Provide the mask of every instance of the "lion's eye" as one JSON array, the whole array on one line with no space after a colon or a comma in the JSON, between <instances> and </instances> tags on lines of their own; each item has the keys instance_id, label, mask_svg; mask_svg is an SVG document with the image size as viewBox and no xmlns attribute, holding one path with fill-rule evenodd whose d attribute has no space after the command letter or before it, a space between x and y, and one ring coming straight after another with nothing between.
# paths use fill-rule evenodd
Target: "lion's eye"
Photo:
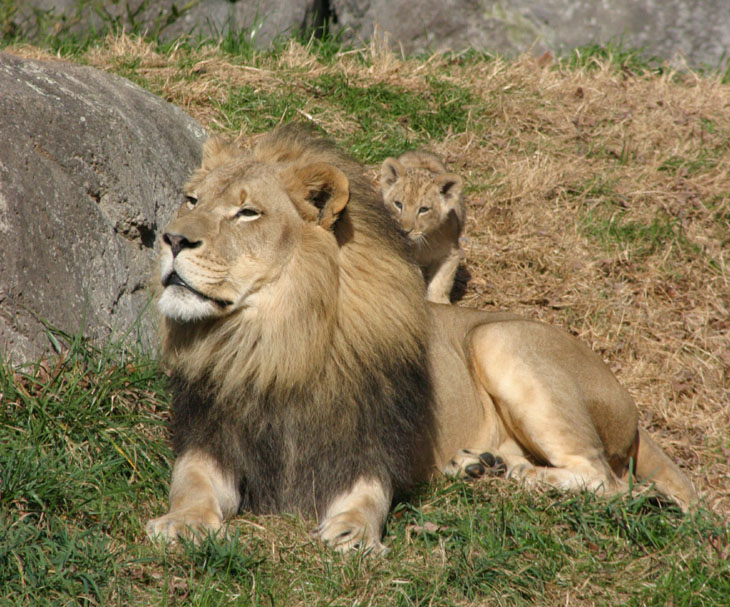
<instances>
[{"instance_id":1,"label":"lion's eye","mask_svg":"<svg viewBox=\"0 0 730 607\"><path fill-rule=\"evenodd\" d=\"M428 207L420 207L418 210L418 214L424 214L430 211L430 208Z\"/></svg>"},{"instance_id":2,"label":"lion's eye","mask_svg":"<svg viewBox=\"0 0 730 607\"><path fill-rule=\"evenodd\" d=\"M188 207L188 208L192 209L196 204L198 200L197 196L193 194L186 194L185 197L185 201Z\"/></svg>"},{"instance_id":3,"label":"lion's eye","mask_svg":"<svg viewBox=\"0 0 730 607\"><path fill-rule=\"evenodd\" d=\"M401 202L399 201L394 201L393 204L397 210L402 211L403 206Z\"/></svg>"},{"instance_id":4,"label":"lion's eye","mask_svg":"<svg viewBox=\"0 0 730 607\"><path fill-rule=\"evenodd\" d=\"M246 206L239 209L235 216L235 218L241 219L245 221L251 221L256 219L261 216L261 211L251 207Z\"/></svg>"}]
</instances>

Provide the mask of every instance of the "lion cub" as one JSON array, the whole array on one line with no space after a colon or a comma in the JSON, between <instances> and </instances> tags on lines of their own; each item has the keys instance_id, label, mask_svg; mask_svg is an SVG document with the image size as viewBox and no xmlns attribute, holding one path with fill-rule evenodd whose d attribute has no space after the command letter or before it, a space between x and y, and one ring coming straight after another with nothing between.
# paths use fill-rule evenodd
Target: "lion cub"
<instances>
[{"instance_id":1,"label":"lion cub","mask_svg":"<svg viewBox=\"0 0 730 607\"><path fill-rule=\"evenodd\" d=\"M396 158L386 158L381 167L381 186L384 203L412 243L415 259L420 266L427 284L427 300L438 303L450 303L450 293L461 256L459 240L463 227L466 209L461 195L462 181L460 176L448 172L442 162L434 155L423 151L409 151Z\"/></svg>"}]
</instances>

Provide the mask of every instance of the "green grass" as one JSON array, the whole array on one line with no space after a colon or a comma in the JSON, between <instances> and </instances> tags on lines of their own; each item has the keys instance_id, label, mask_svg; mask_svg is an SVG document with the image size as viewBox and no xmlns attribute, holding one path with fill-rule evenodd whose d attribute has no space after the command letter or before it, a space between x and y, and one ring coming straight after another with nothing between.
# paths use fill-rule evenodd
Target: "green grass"
<instances>
[{"instance_id":1,"label":"green grass","mask_svg":"<svg viewBox=\"0 0 730 607\"><path fill-rule=\"evenodd\" d=\"M284 89L280 92L274 93L261 91L253 86L247 85L230 89L226 102L216 105L225 118L224 128L229 131L260 132L270 129L284 122L303 119L296 110L302 106L303 100L295 93L291 92L287 93Z\"/></svg>"},{"instance_id":2,"label":"green grass","mask_svg":"<svg viewBox=\"0 0 730 607\"><path fill-rule=\"evenodd\" d=\"M711 156L707 154L703 154L693 159L689 159L678 156L672 156L666 159L659 168L660 171L665 171L674 175L680 174L689 175L706 172L716 167L720 159Z\"/></svg>"},{"instance_id":3,"label":"green grass","mask_svg":"<svg viewBox=\"0 0 730 607\"><path fill-rule=\"evenodd\" d=\"M590 238L599 242L605 250L610 251L617 249L627 250L633 259L638 260L654 253L674 243L686 246L687 242L683 236L677 221L662 214L653 217L650 222L643 222L626 218L624 213L619 211L609 214L596 210L589 210L582 218L581 225L583 233Z\"/></svg>"},{"instance_id":4,"label":"green grass","mask_svg":"<svg viewBox=\"0 0 730 607\"><path fill-rule=\"evenodd\" d=\"M584 207L577 219L577 226L580 233L589 240L596 243L608 253L621 253L631 260L639 262L656 253L666 252L670 247L675 253L674 260L683 256L703 256L701 250L687 239L681 221L662 210L658 210L653 216L637 218L631 215L631 205L617 190L618 182L610 177L601 176L592 178L585 184L568 188L570 194L584 200ZM693 162L676 157L672 157L660 166L658 170L674 173L681 169L699 171L707 170L709 165L704 161ZM713 263L712 259L706 258L707 263Z\"/></svg>"},{"instance_id":5,"label":"green grass","mask_svg":"<svg viewBox=\"0 0 730 607\"><path fill-rule=\"evenodd\" d=\"M427 79L428 90L424 91L412 91L384 83L366 85L350 82L345 74L324 74L313 82L313 94L328 101L358 122L361 128L347 143L355 155L364 162L382 161L385 156L383 150L388 150L387 155L397 155L416 146L423 145L431 139L443 137L447 132L460 133L466 129L470 107L474 102L470 92L439 79L433 78Z\"/></svg>"},{"instance_id":6,"label":"green grass","mask_svg":"<svg viewBox=\"0 0 730 607\"><path fill-rule=\"evenodd\" d=\"M625 72L630 72L638 75L653 74L661 74L664 70L662 60L655 56L647 55L644 49L628 48L619 39L602 44L588 44L574 49L561 59L560 65L566 66L570 68L582 68L597 69L599 65L608 63Z\"/></svg>"},{"instance_id":7,"label":"green grass","mask_svg":"<svg viewBox=\"0 0 730 607\"><path fill-rule=\"evenodd\" d=\"M327 110L327 105L336 107L358 124L359 128L344 142L354 156L364 162L380 162L388 155L397 155L415 146L426 144L429 140L442 137L448 132L460 133L466 129L471 97L469 92L437 79L428 79L428 90L423 94L381 83L364 87L350 82L344 74L324 74L305 87L309 96L282 83L276 92L264 91L250 85L231 88L225 102L215 105L226 119L222 126L228 131L261 132L284 122L305 119L299 111L311 98L315 107L310 110L315 121L320 113Z\"/></svg>"},{"instance_id":8,"label":"green grass","mask_svg":"<svg viewBox=\"0 0 730 607\"><path fill-rule=\"evenodd\" d=\"M307 534L313 523L290 517L245 517L231 524L229 537L208 537L198 546L188 542L176 547L155 546L144 537L143 524L148 517L164 510L171 461L165 424L169 411L164 376L155 362L117 347L102 352L77 341L61 363L45 363L18 372L4 365L0 369L2 404L0 415L0 507L0 604L31 605L293 605L547 605L561 603L578 588L585 604L678 605L721 605L730 592L727 525L703 510L690 517L643 494L605 501L590 494L528 493L502 478L478 483L440 481L394 508L385 539L391 550L385 557L343 556L332 553Z\"/></svg>"},{"instance_id":9,"label":"green grass","mask_svg":"<svg viewBox=\"0 0 730 607\"><path fill-rule=\"evenodd\" d=\"M0 412L0 501L2 508L0 527L0 597L14 596L15 604L52 605L68 603L73 596L89 604L99 604L115 579L122 577L129 558L126 546L137 538L140 514L137 507L160 498L167 474L168 449L162 428L167 409L162 378L157 364L126 353L119 347L100 352L75 340L68 355L61 361L42 363L17 371L3 364L0 368L1 407Z\"/></svg>"}]
</instances>

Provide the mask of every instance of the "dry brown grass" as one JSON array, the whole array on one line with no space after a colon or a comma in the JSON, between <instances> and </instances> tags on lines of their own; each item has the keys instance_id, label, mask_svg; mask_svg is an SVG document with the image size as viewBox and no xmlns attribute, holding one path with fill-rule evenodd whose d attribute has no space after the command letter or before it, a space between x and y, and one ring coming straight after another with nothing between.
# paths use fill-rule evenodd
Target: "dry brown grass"
<instances>
[{"instance_id":1,"label":"dry brown grass","mask_svg":"<svg viewBox=\"0 0 730 607\"><path fill-rule=\"evenodd\" d=\"M248 84L264 95L284 90L298 94L298 115L313 120L337 139L347 138L361 126L310 85L321 74L338 74L363 87L381 83L425 95L430 77L470 90L474 100L465 132L453 132L428 144L469 182L469 215L464 241L469 279L461 300L462 305L511 310L565 327L598 350L634 396L641 410L642 422L689 474L713 510L730 513L730 265L730 84L690 73L638 74L603 60L581 69L553 63L550 58L476 61L436 55L426 61L402 59L375 45L325 61L295 42L279 55L258 55L247 65L212 48L196 51L181 48L168 57L159 56L150 44L122 36L86 53L82 60L102 69L133 74L137 80L182 107L212 131L227 123L219 108L233 88ZM641 250L646 243L607 236L602 245L600 236L610 218L626 224L649 226L658 219L671 230L652 250ZM38 50L16 48L13 52L37 57Z\"/></svg>"},{"instance_id":2,"label":"dry brown grass","mask_svg":"<svg viewBox=\"0 0 730 607\"><path fill-rule=\"evenodd\" d=\"M599 350L634 396L642 412L642 421L690 472L711 506L726 513L730 507L728 478L730 370L728 246L730 242L730 157L727 144L730 127L730 88L717 80L671 74L659 77L638 77L605 64L594 71L544 69L527 58L515 64L485 66L481 74L462 75L464 87L471 81L483 97L497 98L493 125L475 146L466 137L446 149L473 183L486 183L487 195L473 202L467 256L474 279L463 300L471 305L507 308L564 326ZM674 223L687 242L669 241L646 256L618 243L604 249L585 236L578 219L591 209L600 209L647 226L659 215ZM595 180L612 185L607 193L590 191ZM677 171L659 170L669 158L677 158ZM709 154L715 159L699 168L689 168ZM712 122L713 133L704 130Z\"/></svg>"}]
</instances>

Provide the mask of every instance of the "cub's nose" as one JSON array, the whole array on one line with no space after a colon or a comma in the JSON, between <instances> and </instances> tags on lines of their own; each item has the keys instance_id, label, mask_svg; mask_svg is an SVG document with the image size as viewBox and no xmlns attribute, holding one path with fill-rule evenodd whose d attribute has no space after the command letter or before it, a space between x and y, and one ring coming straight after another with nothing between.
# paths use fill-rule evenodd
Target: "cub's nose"
<instances>
[{"instance_id":1,"label":"cub's nose","mask_svg":"<svg viewBox=\"0 0 730 607\"><path fill-rule=\"evenodd\" d=\"M191 248L189 249L195 248L201 245L203 241L192 241L182 235L167 233L167 232L163 234L163 241L170 246L174 258L183 249Z\"/></svg>"}]
</instances>

